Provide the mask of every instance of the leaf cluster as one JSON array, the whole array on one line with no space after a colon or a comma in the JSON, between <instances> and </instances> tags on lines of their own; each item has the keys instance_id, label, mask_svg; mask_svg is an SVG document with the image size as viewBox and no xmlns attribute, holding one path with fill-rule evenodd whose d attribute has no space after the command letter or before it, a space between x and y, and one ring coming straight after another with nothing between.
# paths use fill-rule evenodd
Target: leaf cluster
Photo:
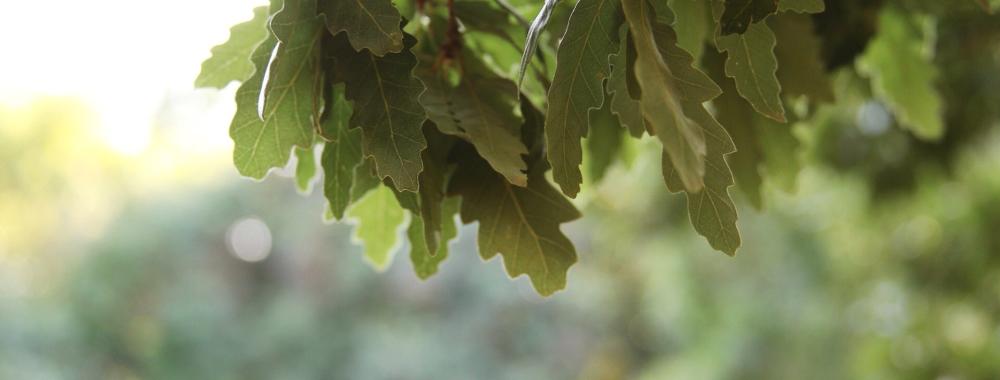
<instances>
[{"instance_id":1,"label":"leaf cluster","mask_svg":"<svg viewBox=\"0 0 1000 380\"><path fill-rule=\"evenodd\" d=\"M234 163L241 174L260 180L272 169L285 167L294 153L299 188L306 190L320 171L330 219L355 218L360 224L355 235L365 246L367 259L378 268L385 268L405 235L414 267L422 279L432 275L448 254L448 242L457 235L456 216L464 223L478 222L478 248L485 260L500 254L510 276L527 275L537 291L545 296L565 287L567 270L578 260L575 248L559 226L581 216L573 202L586 182L597 181L624 152L630 138L655 140L662 151L662 174L667 190L685 195L692 226L717 250L734 256L741 243L731 186L738 185L753 205L762 208L761 188L766 179L787 190L794 189L801 143L791 126L809 119L821 105L835 101L831 73L846 62L856 62L856 75L870 80L871 90L915 137L931 142L944 136L943 102L934 85L939 73L931 52L934 36L931 11L913 15L908 1L834 3L829 16L823 0L433 0L400 1L382 0L274 0L255 11L253 19L233 27L230 40L212 50L196 85L220 88L233 81L241 83L230 133L235 144ZM867 20L869 29L823 31L830 19ZM531 23L522 15L537 14Z\"/></svg>"}]
</instances>

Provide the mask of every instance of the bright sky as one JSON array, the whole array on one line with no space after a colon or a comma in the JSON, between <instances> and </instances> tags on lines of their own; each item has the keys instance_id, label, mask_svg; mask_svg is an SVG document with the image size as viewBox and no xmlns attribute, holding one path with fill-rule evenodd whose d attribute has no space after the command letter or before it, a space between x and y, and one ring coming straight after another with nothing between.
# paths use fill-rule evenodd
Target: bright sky
<instances>
[{"instance_id":1,"label":"bright sky","mask_svg":"<svg viewBox=\"0 0 1000 380\"><path fill-rule=\"evenodd\" d=\"M4 52L0 61L0 103L21 104L42 96L71 96L83 98L101 117L102 134L112 148L126 154L140 153L148 144L150 128L165 99L184 100L190 98L210 99L222 98L203 91L195 91L192 84L200 68L200 62L208 56L210 48L226 39L231 25L252 17L252 8L267 2L263 0L71 0L22 1L4 2L4 20L0 24L0 34ZM192 120L195 124L224 122L210 130L201 129L203 137L221 143L228 138L228 123L218 115L205 115L204 119ZM217 114L232 113L231 99L222 107L196 107L213 109Z\"/></svg>"}]
</instances>

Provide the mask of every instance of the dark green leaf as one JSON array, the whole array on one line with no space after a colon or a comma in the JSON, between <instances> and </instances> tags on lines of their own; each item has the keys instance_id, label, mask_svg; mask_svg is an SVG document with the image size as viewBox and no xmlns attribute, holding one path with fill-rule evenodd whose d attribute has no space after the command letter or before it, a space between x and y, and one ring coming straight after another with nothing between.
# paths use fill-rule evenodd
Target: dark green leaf
<instances>
[{"instance_id":1,"label":"dark green leaf","mask_svg":"<svg viewBox=\"0 0 1000 380\"><path fill-rule=\"evenodd\" d=\"M331 213L337 219L341 219L345 211L352 201L352 188L355 184L355 171L361 166L362 160L361 144L362 134L359 129L349 129L348 124L351 110L343 94L343 85L338 85L330 95L331 99L326 117L321 126L320 134L326 140L321 160L324 173L324 194L328 202Z\"/></svg>"},{"instance_id":2,"label":"dark green leaf","mask_svg":"<svg viewBox=\"0 0 1000 380\"><path fill-rule=\"evenodd\" d=\"M426 141L421 131L426 116L417 99L424 90L423 86L412 74L417 61L410 51L416 40L408 34L405 39L406 48L401 52L378 57L366 51L357 52L344 42L342 36L338 37L339 43L334 42L337 70L344 80L346 98L353 103L353 112L350 122L350 128L361 128L363 132L363 151L365 156L373 158L379 179L389 178L397 189L405 191L418 191L418 175L423 169L420 153L426 146Z\"/></svg>"},{"instance_id":3,"label":"dark green leaf","mask_svg":"<svg viewBox=\"0 0 1000 380\"><path fill-rule=\"evenodd\" d=\"M537 163L528 170L528 186L524 188L513 186L489 168L487 163L474 154L467 154L460 157L459 165L448 191L462 196L461 215L464 223L479 222L478 244L480 253L484 259L490 259L498 253L502 254L506 270L511 277L527 274L536 290L543 295L549 295L565 287L567 270L577 261L574 246L559 229L560 224L576 219L581 215L566 198L546 181L541 161Z\"/></svg>"},{"instance_id":4,"label":"dark green leaf","mask_svg":"<svg viewBox=\"0 0 1000 380\"><path fill-rule=\"evenodd\" d=\"M776 12L778 8L778 0L724 0L725 10L720 19L720 23L722 35L726 35L742 33L746 32L751 24L760 22L770 15Z\"/></svg>"},{"instance_id":5,"label":"dark green leaf","mask_svg":"<svg viewBox=\"0 0 1000 380\"><path fill-rule=\"evenodd\" d=\"M618 33L622 18L619 0L580 0L574 9L558 50L557 65L552 85L548 93L548 109L545 122L545 137L548 150L548 157L555 181L568 196L575 197L579 192L582 179L579 167L582 162L582 148L580 139L587 135L588 115L590 110L599 108L604 102L605 93L603 83L611 74L609 57L619 51Z\"/></svg>"},{"instance_id":6,"label":"dark green leaf","mask_svg":"<svg viewBox=\"0 0 1000 380\"><path fill-rule=\"evenodd\" d=\"M404 49L404 35L400 28L401 16L390 0L327 0L322 3L322 12L326 17L326 26L332 35L336 35L341 32L345 32L352 47L357 51L366 49L372 54L380 57L390 53L398 53Z\"/></svg>"},{"instance_id":7,"label":"dark green leaf","mask_svg":"<svg viewBox=\"0 0 1000 380\"><path fill-rule=\"evenodd\" d=\"M430 67L419 70L427 89L419 99L431 119L441 132L461 138L473 144L481 156L489 162L492 168L504 176L510 183L520 186L526 186L526 165L522 156L528 153L521 140L521 130L522 119L517 113L516 84L494 73L471 54L463 54L461 62L461 79L456 87L449 83L446 71Z\"/></svg>"}]
</instances>

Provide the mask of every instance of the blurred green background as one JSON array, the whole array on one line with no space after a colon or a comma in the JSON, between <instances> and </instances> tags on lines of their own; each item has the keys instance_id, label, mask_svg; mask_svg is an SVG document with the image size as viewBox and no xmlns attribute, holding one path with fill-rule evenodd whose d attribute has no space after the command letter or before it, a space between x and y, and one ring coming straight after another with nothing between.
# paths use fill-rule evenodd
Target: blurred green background
<instances>
[{"instance_id":1,"label":"blurred green background","mask_svg":"<svg viewBox=\"0 0 1000 380\"><path fill-rule=\"evenodd\" d=\"M995 33L985 54L951 53L945 96L967 97L971 107L949 110L949 138L942 145L921 144L895 126L883 107L857 88L858 79L844 72L835 78L839 105L820 108L811 122L795 125L806 165L792 194L765 185L766 211L752 209L737 190L744 246L735 259L715 252L689 227L683 197L668 195L661 181L656 147L632 144L633 159L615 164L606 178L577 200L586 217L563 227L577 245L580 259L570 272L567 289L546 300L536 295L525 278L508 280L498 259L483 263L475 251L475 227L464 227L440 273L426 282L416 278L404 254L384 273L373 272L350 239L350 224L324 224L322 194L299 195L288 172L277 172L259 185L238 177L230 162L231 143L226 135L233 91L192 91L190 82L211 45L224 39L229 23L249 16L251 7L244 1L219 1L190 21L188 30L176 31L176 19L153 21L134 37L164 40L154 58L119 46L97 51L107 60L46 71L65 51L14 44L26 54L0 64L0 294L0 379L157 378L202 379L604 379L627 378L660 379L986 379L1000 377L1000 133L998 125L1000 48ZM2 27L1 34L28 27L39 44L52 37L37 22L47 10L27 1L14 10L29 15ZM999 27L945 19L941 33ZM91 13L110 34L123 27L113 15ZM141 66L156 60L155 79ZM202 4L186 0L163 9ZM107 1L109 6L129 7L128 1Z\"/></svg>"}]
</instances>

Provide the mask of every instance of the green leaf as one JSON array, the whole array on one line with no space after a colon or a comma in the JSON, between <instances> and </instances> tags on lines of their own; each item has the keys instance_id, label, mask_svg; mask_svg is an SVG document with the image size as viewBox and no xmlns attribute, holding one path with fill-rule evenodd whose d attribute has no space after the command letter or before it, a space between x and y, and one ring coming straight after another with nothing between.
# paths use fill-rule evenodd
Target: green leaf
<instances>
[{"instance_id":1,"label":"green leaf","mask_svg":"<svg viewBox=\"0 0 1000 380\"><path fill-rule=\"evenodd\" d=\"M422 219L424 235L422 240L425 245L424 249L432 254L438 250L438 245L441 239L441 232L442 204L445 198L446 182L452 168L448 161L448 157L452 147L457 140L441 133L430 123L426 123L424 127L424 133L429 143L428 149L422 153L424 169L419 178L420 188L419 193L395 191L397 198L403 207Z\"/></svg>"},{"instance_id":2,"label":"green leaf","mask_svg":"<svg viewBox=\"0 0 1000 380\"><path fill-rule=\"evenodd\" d=\"M381 57L389 53L400 53L404 48L404 34L400 28L401 17L391 0L329 0L323 2L321 11L326 17L326 27L333 36L345 31L350 44L358 52L366 48L371 54Z\"/></svg>"},{"instance_id":3,"label":"green leaf","mask_svg":"<svg viewBox=\"0 0 1000 380\"><path fill-rule=\"evenodd\" d=\"M613 68L608 84L609 93L613 95L611 101L611 110L618 117L620 124L628 130L631 136L639 138L646 132L646 126L639 101L633 98L629 90L629 82L634 80L634 72L635 50L628 32L628 25L622 25L620 33L621 44L618 52L612 59Z\"/></svg>"},{"instance_id":4,"label":"green leaf","mask_svg":"<svg viewBox=\"0 0 1000 380\"><path fill-rule=\"evenodd\" d=\"M518 106L516 86L513 82L494 73L471 54L463 54L461 61L461 79L457 86L452 86L447 77L448 71L429 67L421 69L421 78L428 88L419 99L429 117L441 132L461 138L473 144L481 157L487 160L493 169L504 176L510 183L520 186L526 186L527 178L525 174L527 167L522 156L528 154L527 149L521 141L521 130L522 118L516 112Z\"/></svg>"},{"instance_id":5,"label":"green leaf","mask_svg":"<svg viewBox=\"0 0 1000 380\"><path fill-rule=\"evenodd\" d=\"M704 187L703 177L705 170L705 137L701 128L690 120L680 105L684 95L678 87L682 82L676 79L665 61L666 56L659 50L658 43L669 45L666 40L672 32L667 26L655 22L655 16L646 0L623 0L624 11L636 47L637 55L635 66L635 72L642 95L640 104L646 120L662 143L686 189L697 191ZM654 40L654 26L656 24L658 32Z\"/></svg>"},{"instance_id":6,"label":"green leaf","mask_svg":"<svg viewBox=\"0 0 1000 380\"><path fill-rule=\"evenodd\" d=\"M610 167L617 159L622 149L623 140L625 131L621 126L617 116L612 112L611 107L614 95L608 94L607 99L600 109L590 111L590 133L586 140L587 144L589 161L589 174L591 182L599 182Z\"/></svg>"},{"instance_id":7,"label":"green leaf","mask_svg":"<svg viewBox=\"0 0 1000 380\"><path fill-rule=\"evenodd\" d=\"M725 9L721 16L720 23L722 35L741 34L747 31L750 26L763 20L768 16L776 12L778 8L778 0L724 0Z\"/></svg>"},{"instance_id":8,"label":"green leaf","mask_svg":"<svg viewBox=\"0 0 1000 380\"><path fill-rule=\"evenodd\" d=\"M268 6L254 8L254 17L250 20L231 27L229 39L224 43L213 47L211 51L212 55L202 63L201 71L195 82L195 87L202 88L223 88L231 82L236 81L241 82L246 80L252 76L255 70L255 66L251 59L255 47L261 44L268 36L267 22Z\"/></svg>"},{"instance_id":9,"label":"green leaf","mask_svg":"<svg viewBox=\"0 0 1000 380\"><path fill-rule=\"evenodd\" d=\"M271 168L282 167L287 163L293 147L307 148L312 146L314 139L314 118L318 78L320 74L316 53L321 30L319 19L298 17L290 2L273 18L272 25L275 35L256 47L252 60L256 68L255 74L242 85L237 92L237 111L230 129L230 134L234 142L234 163L240 173L253 178L263 178ZM259 108L263 81L267 80L263 107Z\"/></svg>"},{"instance_id":10,"label":"green leaf","mask_svg":"<svg viewBox=\"0 0 1000 380\"><path fill-rule=\"evenodd\" d=\"M945 132L942 118L943 102L934 84L938 76L938 69L933 63L931 54L934 44L931 27L927 19L905 13L892 7L885 7L880 14L878 26L879 32L858 62L858 70L870 77L874 94L889 106L902 126L910 130L919 138L926 140L939 140Z\"/></svg>"},{"instance_id":11,"label":"green leaf","mask_svg":"<svg viewBox=\"0 0 1000 380\"><path fill-rule=\"evenodd\" d=\"M400 227L404 224L405 218L404 210L400 206L391 190L386 186L378 186L375 190L370 192L362 198L348 210L348 216L358 221L354 231L353 239L363 244L365 258L375 269L380 271L385 270L392 261L393 255L399 246Z\"/></svg>"},{"instance_id":12,"label":"green leaf","mask_svg":"<svg viewBox=\"0 0 1000 380\"><path fill-rule=\"evenodd\" d=\"M699 61L704 50L705 43L713 31L708 5L709 3L705 0L669 0L669 6L674 15L673 28L678 36L678 45L693 56L696 62Z\"/></svg>"},{"instance_id":13,"label":"green leaf","mask_svg":"<svg viewBox=\"0 0 1000 380\"><path fill-rule=\"evenodd\" d=\"M323 151L321 161L324 172L324 194L328 202L332 216L337 219L341 219L345 211L352 201L352 188L355 184L355 172L362 162L361 141L362 137L360 129L350 129L348 125L351 110L343 95L343 85L337 85L330 95L331 99L326 119L321 125L320 134L326 141Z\"/></svg>"},{"instance_id":14,"label":"green leaf","mask_svg":"<svg viewBox=\"0 0 1000 380\"><path fill-rule=\"evenodd\" d=\"M499 175L490 170L488 164L473 154L466 154L460 159L458 168L449 186L449 192L462 195L461 216L464 223L479 222L478 246L481 256L487 260L501 253L507 272L512 277L527 274L535 288L541 295L549 295L565 287L567 270L576 262L577 257L573 245L559 229L560 224L579 218L579 213L563 195L546 181L541 161L536 163L529 169L527 187L523 188L510 185Z\"/></svg>"},{"instance_id":15,"label":"green leaf","mask_svg":"<svg viewBox=\"0 0 1000 380\"><path fill-rule=\"evenodd\" d=\"M778 10L782 12L789 11L804 13L821 13L825 11L825 5L824 0L779 0L778 5Z\"/></svg>"},{"instance_id":16,"label":"green leaf","mask_svg":"<svg viewBox=\"0 0 1000 380\"><path fill-rule=\"evenodd\" d=\"M765 171L770 182L776 182L788 191L793 187L800 168L798 153L800 148L798 140L792 135L790 126L772 121L761 116L735 92L735 82L724 75L724 57L718 53L712 52L706 55L705 63L723 90L723 94L713 101L718 119L732 137L737 151L729 156L736 183L747 196L754 208L763 209L761 190Z\"/></svg>"},{"instance_id":17,"label":"green leaf","mask_svg":"<svg viewBox=\"0 0 1000 380\"><path fill-rule=\"evenodd\" d=\"M551 87L548 93L548 109L545 122L545 137L548 150L548 157L555 181L568 196L574 197L579 193L582 177L579 166L582 162L582 149L581 140L587 133L589 111L601 107L604 101L603 82L611 75L609 57L619 51L618 33L622 18L619 0L580 0L570 17L567 29L558 48L557 65Z\"/></svg>"},{"instance_id":18,"label":"green leaf","mask_svg":"<svg viewBox=\"0 0 1000 380\"><path fill-rule=\"evenodd\" d=\"M720 51L726 52L728 57L725 67L726 75L735 79L736 88L741 96L745 99L760 113L778 122L786 123L785 111L780 97L781 88L776 75L778 68L777 59L774 52L776 37L766 23L754 23L743 34L723 36L717 36L717 45Z\"/></svg>"},{"instance_id":19,"label":"green leaf","mask_svg":"<svg viewBox=\"0 0 1000 380\"><path fill-rule=\"evenodd\" d=\"M828 74L822 61L821 51L822 47L821 42L814 32L814 25L810 16L798 14L783 14L769 20L769 24L777 37L777 42L774 52L778 62L777 76L784 95L791 96L805 96L815 102L824 102L831 103L835 100Z\"/></svg>"},{"instance_id":20,"label":"green leaf","mask_svg":"<svg viewBox=\"0 0 1000 380\"><path fill-rule=\"evenodd\" d=\"M707 148L705 182L704 190L697 192L687 191L687 204L691 221L696 231L707 239L712 247L731 256L735 255L741 243L740 235L736 222L739 216L727 189L733 185L733 176L726 161L725 156L735 151L735 146L723 127L700 105L686 104L689 117L698 121L705 130ZM683 191L684 187L668 155L664 153L662 168L668 189L673 192Z\"/></svg>"},{"instance_id":21,"label":"green leaf","mask_svg":"<svg viewBox=\"0 0 1000 380\"><path fill-rule=\"evenodd\" d=\"M437 273L439 265L448 257L449 251L448 242L457 237L458 233L455 218L459 211L462 198L452 197L446 199L442 205L441 220L441 242L436 251L429 251L425 239L425 227L423 219L416 217L412 217L407 233L411 245L410 258L416 275L421 279L425 280Z\"/></svg>"},{"instance_id":22,"label":"green leaf","mask_svg":"<svg viewBox=\"0 0 1000 380\"><path fill-rule=\"evenodd\" d=\"M427 117L417 100L425 87L411 74L418 61L410 50L416 41L412 36L407 35L404 41L406 46L403 51L378 57L366 51L356 52L344 42L342 36L337 37L339 42L334 43L337 71L345 82L346 98L353 103L354 111L350 120L350 128L361 128L363 132L363 151L365 156L374 158L377 175L381 179L389 178L396 188L405 191L418 191L418 174L424 169L419 155L427 143L420 129Z\"/></svg>"},{"instance_id":23,"label":"green leaf","mask_svg":"<svg viewBox=\"0 0 1000 380\"><path fill-rule=\"evenodd\" d=\"M312 181L315 176L317 171L314 151L314 147L304 149L302 148L295 148L295 154L297 159L295 175L297 188L301 193L306 194L310 192L312 185Z\"/></svg>"}]
</instances>

